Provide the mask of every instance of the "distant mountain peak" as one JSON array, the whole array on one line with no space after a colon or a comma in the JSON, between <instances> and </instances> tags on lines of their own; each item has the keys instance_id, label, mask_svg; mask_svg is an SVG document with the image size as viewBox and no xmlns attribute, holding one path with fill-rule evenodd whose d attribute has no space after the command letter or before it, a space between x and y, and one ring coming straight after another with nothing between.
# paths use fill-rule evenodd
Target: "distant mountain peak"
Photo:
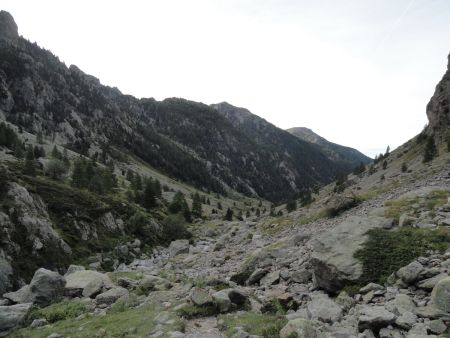
<instances>
[{"instance_id":1,"label":"distant mountain peak","mask_svg":"<svg viewBox=\"0 0 450 338\"><path fill-rule=\"evenodd\" d=\"M12 42L16 43L19 37L18 31L18 27L13 17L9 12L1 10L0 13L0 38Z\"/></svg>"},{"instance_id":2,"label":"distant mountain peak","mask_svg":"<svg viewBox=\"0 0 450 338\"><path fill-rule=\"evenodd\" d=\"M360 163L368 163L371 159L357 150L349 147L347 147L330 142L321 136L315 133L311 129L304 127L296 127L287 129L288 132L297 137L305 141L315 144L320 147L330 160L346 163L349 166L355 166Z\"/></svg>"}]
</instances>

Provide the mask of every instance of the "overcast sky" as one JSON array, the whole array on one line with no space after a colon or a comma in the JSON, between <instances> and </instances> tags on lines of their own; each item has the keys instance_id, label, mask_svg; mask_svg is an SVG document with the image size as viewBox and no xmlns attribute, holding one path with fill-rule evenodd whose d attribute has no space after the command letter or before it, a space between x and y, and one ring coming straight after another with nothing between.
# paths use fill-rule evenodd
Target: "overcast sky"
<instances>
[{"instance_id":1,"label":"overcast sky","mask_svg":"<svg viewBox=\"0 0 450 338\"><path fill-rule=\"evenodd\" d=\"M50 50L68 65L73 64L100 79L103 84L117 87L124 93L140 97L154 97L159 100L169 97L181 97L210 104L224 101L246 108L281 128L306 126L331 141L356 148L369 155L382 151L389 145L395 148L420 132L426 123L425 107L437 83L445 72L450 45L450 1L446 0L164 0L103 1L17 0L0 0L0 7L10 12L15 18L22 36Z\"/></svg>"}]
</instances>

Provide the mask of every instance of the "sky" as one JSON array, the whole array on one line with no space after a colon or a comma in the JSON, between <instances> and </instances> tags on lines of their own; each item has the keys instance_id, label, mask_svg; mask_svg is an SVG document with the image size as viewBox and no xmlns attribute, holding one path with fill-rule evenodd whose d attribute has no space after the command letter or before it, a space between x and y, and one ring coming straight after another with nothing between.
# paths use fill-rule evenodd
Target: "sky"
<instances>
[{"instance_id":1,"label":"sky","mask_svg":"<svg viewBox=\"0 0 450 338\"><path fill-rule=\"evenodd\" d=\"M353 147L371 156L384 151L388 145L393 149L419 133L427 123L425 108L447 66L447 56L450 51L450 0L156 0L119 1L115 0L0 0L0 9L7 10L14 16L22 36L50 50L68 65L74 64L84 71L97 77L104 84L119 88L123 93L141 97L153 97L159 100L169 97L180 97L209 104L225 101L247 109L283 129L304 126L333 142Z\"/></svg>"}]
</instances>

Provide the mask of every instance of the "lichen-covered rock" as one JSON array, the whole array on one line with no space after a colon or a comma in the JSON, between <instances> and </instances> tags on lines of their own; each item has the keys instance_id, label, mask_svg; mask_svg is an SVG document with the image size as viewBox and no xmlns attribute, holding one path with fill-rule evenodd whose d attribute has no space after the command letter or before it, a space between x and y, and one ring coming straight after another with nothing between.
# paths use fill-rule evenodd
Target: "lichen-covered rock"
<instances>
[{"instance_id":1,"label":"lichen-covered rock","mask_svg":"<svg viewBox=\"0 0 450 338\"><path fill-rule=\"evenodd\" d=\"M29 303L20 304L9 306L0 306L0 337L8 331L19 326L19 325L23 323L31 308L33 304Z\"/></svg>"},{"instance_id":2,"label":"lichen-covered rock","mask_svg":"<svg viewBox=\"0 0 450 338\"><path fill-rule=\"evenodd\" d=\"M342 315L342 308L332 300L328 296L324 294L311 295L312 300L307 304L307 310L309 315L311 319L318 320L329 323L333 323L337 322L341 319Z\"/></svg>"},{"instance_id":3,"label":"lichen-covered rock","mask_svg":"<svg viewBox=\"0 0 450 338\"><path fill-rule=\"evenodd\" d=\"M280 338L289 338L295 336L299 338L317 338L319 333L311 321L299 318L297 318L288 322L283 328L280 332Z\"/></svg>"},{"instance_id":4,"label":"lichen-covered rock","mask_svg":"<svg viewBox=\"0 0 450 338\"><path fill-rule=\"evenodd\" d=\"M190 293L190 298L192 302L196 305L200 306L212 303L213 299L209 294L207 291L197 287L193 287Z\"/></svg>"},{"instance_id":5,"label":"lichen-covered rock","mask_svg":"<svg viewBox=\"0 0 450 338\"><path fill-rule=\"evenodd\" d=\"M187 240L175 240L177 241L172 241L169 246L169 253L171 257L173 257L181 254L185 254L189 253L189 246L190 248L189 241Z\"/></svg>"},{"instance_id":6,"label":"lichen-covered rock","mask_svg":"<svg viewBox=\"0 0 450 338\"><path fill-rule=\"evenodd\" d=\"M433 306L440 310L445 312L450 313L450 276L439 281L434 288L432 292L432 302Z\"/></svg>"},{"instance_id":7,"label":"lichen-covered rock","mask_svg":"<svg viewBox=\"0 0 450 338\"><path fill-rule=\"evenodd\" d=\"M363 306L360 310L360 315L358 321L358 326L361 331L365 329L370 329L377 330L388 326L394 323L397 317L393 313L388 311L385 307L381 306Z\"/></svg>"},{"instance_id":8,"label":"lichen-covered rock","mask_svg":"<svg viewBox=\"0 0 450 338\"><path fill-rule=\"evenodd\" d=\"M100 294L95 297L95 300L97 304L110 305L114 303L118 300L122 298L128 297L129 293L128 290L125 289L121 287L116 287Z\"/></svg>"}]
</instances>

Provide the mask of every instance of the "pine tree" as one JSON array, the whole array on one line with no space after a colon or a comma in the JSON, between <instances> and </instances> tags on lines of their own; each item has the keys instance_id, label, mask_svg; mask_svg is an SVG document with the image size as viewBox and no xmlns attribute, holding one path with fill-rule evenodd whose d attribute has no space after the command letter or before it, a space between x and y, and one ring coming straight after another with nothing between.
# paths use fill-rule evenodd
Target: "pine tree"
<instances>
[{"instance_id":1,"label":"pine tree","mask_svg":"<svg viewBox=\"0 0 450 338\"><path fill-rule=\"evenodd\" d=\"M62 159L65 164L69 167L70 165L70 161L68 156L68 152L66 148L64 148L63 151Z\"/></svg>"},{"instance_id":2,"label":"pine tree","mask_svg":"<svg viewBox=\"0 0 450 338\"><path fill-rule=\"evenodd\" d=\"M87 187L88 183L88 182L85 169L86 165L85 161L84 160L80 158L75 161L73 170L71 178L71 182L72 186L79 188L83 188Z\"/></svg>"},{"instance_id":3,"label":"pine tree","mask_svg":"<svg viewBox=\"0 0 450 338\"><path fill-rule=\"evenodd\" d=\"M202 203L200 195L197 193L195 193L193 197L192 209L191 213L194 217L201 218L202 216Z\"/></svg>"},{"instance_id":4,"label":"pine tree","mask_svg":"<svg viewBox=\"0 0 450 338\"><path fill-rule=\"evenodd\" d=\"M33 148L30 146L29 146L26 154L24 166L23 171L24 174L30 176L35 176L36 174L36 170L34 153Z\"/></svg>"},{"instance_id":5,"label":"pine tree","mask_svg":"<svg viewBox=\"0 0 450 338\"><path fill-rule=\"evenodd\" d=\"M220 211L221 210L223 209L222 205L220 201L218 201L217 203L217 207Z\"/></svg>"},{"instance_id":6,"label":"pine tree","mask_svg":"<svg viewBox=\"0 0 450 338\"><path fill-rule=\"evenodd\" d=\"M24 156L24 149L23 144L19 141L18 140L15 144L14 149L14 156L18 158L18 159L22 159Z\"/></svg>"},{"instance_id":7,"label":"pine tree","mask_svg":"<svg viewBox=\"0 0 450 338\"><path fill-rule=\"evenodd\" d=\"M149 182L147 182L147 183L144 190L142 203L145 208L150 209L155 208L157 205L157 198L154 186L151 181Z\"/></svg>"},{"instance_id":8,"label":"pine tree","mask_svg":"<svg viewBox=\"0 0 450 338\"><path fill-rule=\"evenodd\" d=\"M226 214L224 218L224 219L228 221L232 221L233 217L233 212L229 207L226 212Z\"/></svg>"},{"instance_id":9,"label":"pine tree","mask_svg":"<svg viewBox=\"0 0 450 338\"><path fill-rule=\"evenodd\" d=\"M256 209L256 211L255 215L258 217L260 217L261 213L260 209L258 209L260 208Z\"/></svg>"},{"instance_id":10,"label":"pine tree","mask_svg":"<svg viewBox=\"0 0 450 338\"><path fill-rule=\"evenodd\" d=\"M248 209L246 212L246 216L245 214L246 218L248 218L250 217L250 212Z\"/></svg>"},{"instance_id":11,"label":"pine tree","mask_svg":"<svg viewBox=\"0 0 450 338\"><path fill-rule=\"evenodd\" d=\"M382 169L385 170L387 169L388 164L386 160L384 160L382 165Z\"/></svg>"},{"instance_id":12,"label":"pine tree","mask_svg":"<svg viewBox=\"0 0 450 338\"><path fill-rule=\"evenodd\" d=\"M286 209L289 213L297 209L297 201L294 199L293 199L289 201L286 206Z\"/></svg>"},{"instance_id":13,"label":"pine tree","mask_svg":"<svg viewBox=\"0 0 450 338\"><path fill-rule=\"evenodd\" d=\"M401 171L404 173L407 172L408 169L406 164L407 163L403 162L401 167Z\"/></svg>"},{"instance_id":14,"label":"pine tree","mask_svg":"<svg viewBox=\"0 0 450 338\"><path fill-rule=\"evenodd\" d=\"M170 213L174 214L179 213L181 213L184 217L186 221L191 222L192 220L190 211L188 205L182 192L178 191L179 192L176 192L171 203L170 203L168 208Z\"/></svg>"},{"instance_id":15,"label":"pine tree","mask_svg":"<svg viewBox=\"0 0 450 338\"><path fill-rule=\"evenodd\" d=\"M52 150L51 155L52 158L61 160L62 158L62 156L60 152L56 146L57 145L55 145Z\"/></svg>"},{"instance_id":16,"label":"pine tree","mask_svg":"<svg viewBox=\"0 0 450 338\"><path fill-rule=\"evenodd\" d=\"M423 161L425 163L432 161L435 156L437 155L437 149L434 141L434 137L433 136L429 136L424 150Z\"/></svg>"},{"instance_id":17,"label":"pine tree","mask_svg":"<svg viewBox=\"0 0 450 338\"><path fill-rule=\"evenodd\" d=\"M43 134L42 131L39 131L36 136L36 142L40 144L44 144Z\"/></svg>"}]
</instances>

